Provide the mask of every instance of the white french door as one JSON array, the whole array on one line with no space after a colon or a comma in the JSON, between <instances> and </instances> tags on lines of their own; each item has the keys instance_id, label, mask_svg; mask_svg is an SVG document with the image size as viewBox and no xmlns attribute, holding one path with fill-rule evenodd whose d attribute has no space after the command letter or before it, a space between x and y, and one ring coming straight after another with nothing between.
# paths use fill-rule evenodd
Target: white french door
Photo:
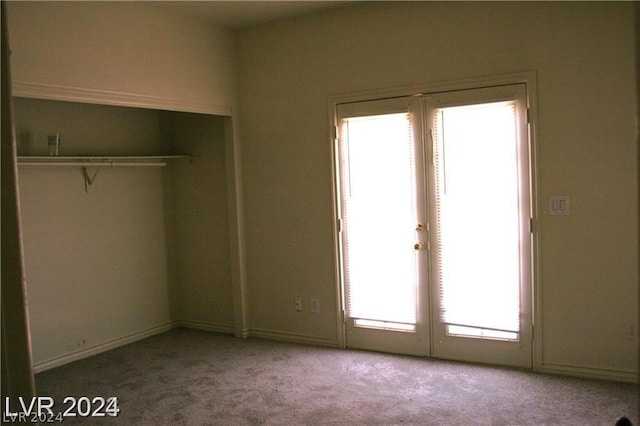
<instances>
[{"instance_id":1,"label":"white french door","mask_svg":"<svg viewBox=\"0 0 640 426\"><path fill-rule=\"evenodd\" d=\"M371 101L339 104L336 109L339 132L337 145L341 267L345 304L346 343L348 347L527 367L531 367L531 196L529 148L525 84L518 84Z\"/></svg>"},{"instance_id":2,"label":"white french door","mask_svg":"<svg viewBox=\"0 0 640 426\"><path fill-rule=\"evenodd\" d=\"M340 185L342 273L344 284L347 316L346 323L347 343L348 347L426 356L429 352L428 315L425 308L428 304L427 267L428 258L425 251L416 249L425 231L421 229L426 220L424 155L420 137L422 129L422 107L420 98L399 98L368 102L353 103L338 105L337 112L340 123L339 150Z\"/></svg>"},{"instance_id":3,"label":"white french door","mask_svg":"<svg viewBox=\"0 0 640 426\"><path fill-rule=\"evenodd\" d=\"M432 308L433 338L432 354L437 357L531 367L531 216L528 129L526 107L526 88L523 84L435 94L425 98L426 113L430 124L431 153L430 170L430 209L434 224L431 239L431 283L434 296Z\"/></svg>"}]
</instances>

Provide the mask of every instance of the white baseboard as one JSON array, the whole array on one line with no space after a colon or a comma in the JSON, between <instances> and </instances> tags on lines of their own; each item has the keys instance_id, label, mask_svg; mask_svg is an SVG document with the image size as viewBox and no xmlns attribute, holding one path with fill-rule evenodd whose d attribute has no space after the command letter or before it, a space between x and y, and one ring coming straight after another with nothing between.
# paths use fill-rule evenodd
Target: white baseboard
<instances>
[{"instance_id":1,"label":"white baseboard","mask_svg":"<svg viewBox=\"0 0 640 426\"><path fill-rule=\"evenodd\" d=\"M250 329L249 333L249 337L254 337L287 342L298 343L329 347L338 348L339 346L338 341L330 339L320 338L312 336L262 329Z\"/></svg>"},{"instance_id":2,"label":"white baseboard","mask_svg":"<svg viewBox=\"0 0 640 426\"><path fill-rule=\"evenodd\" d=\"M57 357L41 362L34 364L33 367L34 373L39 373L57 367L82 359L90 357L152 336L158 334L171 330L178 325L174 320L169 322L144 330L125 336L105 342Z\"/></svg>"},{"instance_id":3,"label":"white baseboard","mask_svg":"<svg viewBox=\"0 0 640 426\"><path fill-rule=\"evenodd\" d=\"M234 334L234 327L231 325L227 325L207 322L187 320L177 320L177 326L187 328L219 333L230 334Z\"/></svg>"},{"instance_id":4,"label":"white baseboard","mask_svg":"<svg viewBox=\"0 0 640 426\"><path fill-rule=\"evenodd\" d=\"M596 379L632 383L639 383L640 375L638 371L630 371L599 368L576 366L548 363L544 363L539 371L543 373Z\"/></svg>"},{"instance_id":5,"label":"white baseboard","mask_svg":"<svg viewBox=\"0 0 640 426\"><path fill-rule=\"evenodd\" d=\"M235 337L245 339L249 337L251 332L250 333L250 329L242 329L240 330L235 332Z\"/></svg>"},{"instance_id":6,"label":"white baseboard","mask_svg":"<svg viewBox=\"0 0 640 426\"><path fill-rule=\"evenodd\" d=\"M180 320L167 322L157 326L99 344L44 361L33 365L34 373L38 373L82 359L90 357L173 329L177 327L182 327L206 331L234 335L234 326L198 321ZM542 373L632 383L640 383L640 373L636 371L619 370L578 366L550 363L543 363L538 371ZM316 337L312 336L265 329L249 329L246 337L254 337L280 341L328 347L339 348L340 346L337 340Z\"/></svg>"}]
</instances>

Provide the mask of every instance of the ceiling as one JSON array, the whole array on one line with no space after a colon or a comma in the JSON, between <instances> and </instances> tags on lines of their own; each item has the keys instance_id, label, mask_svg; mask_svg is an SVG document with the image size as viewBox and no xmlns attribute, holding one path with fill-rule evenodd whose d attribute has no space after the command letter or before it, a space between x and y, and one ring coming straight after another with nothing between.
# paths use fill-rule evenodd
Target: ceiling
<instances>
[{"instance_id":1,"label":"ceiling","mask_svg":"<svg viewBox=\"0 0 640 426\"><path fill-rule=\"evenodd\" d=\"M271 0L237 1L225 1L212 0L208 1L149 1L152 6L171 10L186 15L203 19L210 23L234 29L238 29L313 12L320 10L344 6L350 1L318 1L314 0L300 1L275 1Z\"/></svg>"}]
</instances>

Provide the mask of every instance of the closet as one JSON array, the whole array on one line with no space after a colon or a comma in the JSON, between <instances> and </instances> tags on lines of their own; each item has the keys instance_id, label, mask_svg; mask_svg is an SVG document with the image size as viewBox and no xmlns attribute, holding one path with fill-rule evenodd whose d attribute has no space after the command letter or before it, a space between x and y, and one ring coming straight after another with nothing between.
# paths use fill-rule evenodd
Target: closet
<instances>
[{"instance_id":1,"label":"closet","mask_svg":"<svg viewBox=\"0 0 640 426\"><path fill-rule=\"evenodd\" d=\"M233 332L233 307L225 142L228 117L214 115L20 97L14 97L20 204L24 243L24 259L34 367L37 372L181 325L226 332ZM61 140L57 155L49 155L48 138L49 134L58 134Z\"/></svg>"}]
</instances>

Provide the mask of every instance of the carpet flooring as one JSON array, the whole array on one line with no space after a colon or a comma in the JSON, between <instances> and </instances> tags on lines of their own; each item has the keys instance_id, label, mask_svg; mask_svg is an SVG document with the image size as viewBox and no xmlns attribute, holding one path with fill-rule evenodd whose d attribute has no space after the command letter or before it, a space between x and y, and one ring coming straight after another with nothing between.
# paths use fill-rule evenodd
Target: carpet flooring
<instances>
[{"instance_id":1,"label":"carpet flooring","mask_svg":"<svg viewBox=\"0 0 640 426\"><path fill-rule=\"evenodd\" d=\"M256 339L237 339L230 336L185 329L176 329L132 344L35 375L37 392L54 398L58 408L66 396L80 397L117 396L120 411L116 417L64 418L64 424L153 425L613 425L620 416L627 416L636 425L640 425L638 385L539 374L522 370L378 353L318 347Z\"/></svg>"}]
</instances>

